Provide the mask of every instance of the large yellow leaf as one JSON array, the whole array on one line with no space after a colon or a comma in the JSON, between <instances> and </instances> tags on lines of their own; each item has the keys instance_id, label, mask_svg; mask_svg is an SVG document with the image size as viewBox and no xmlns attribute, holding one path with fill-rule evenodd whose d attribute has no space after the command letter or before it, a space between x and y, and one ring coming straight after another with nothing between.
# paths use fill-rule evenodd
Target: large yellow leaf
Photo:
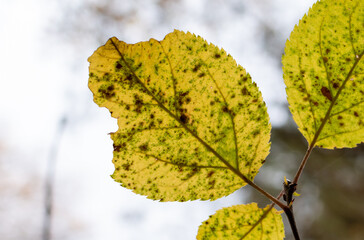
<instances>
[{"instance_id":1,"label":"large yellow leaf","mask_svg":"<svg viewBox=\"0 0 364 240\"><path fill-rule=\"evenodd\" d=\"M290 38L286 45L285 54L282 59L284 75L288 100L293 117L301 132L310 144L326 148L354 147L364 141L364 84L363 75L364 63L362 59L364 50L364 0L323 0L316 3L300 21L291 34Z\"/></svg>"},{"instance_id":2,"label":"large yellow leaf","mask_svg":"<svg viewBox=\"0 0 364 240\"><path fill-rule=\"evenodd\" d=\"M281 240L285 237L283 224L281 214L280 212L273 208L265 217L261 222L260 218L269 207L268 205L264 210L259 208L256 203L246 204L248 205L238 205L218 210L218 211L207 220L200 225L196 240L243 240ZM257 226L250 232L251 228L259 222Z\"/></svg>"},{"instance_id":3,"label":"large yellow leaf","mask_svg":"<svg viewBox=\"0 0 364 240\"><path fill-rule=\"evenodd\" d=\"M113 37L105 45L100 47L89 59L90 67L89 87L94 95L94 100L99 106L108 108L113 116L118 119L118 131L111 134L114 144L114 160L115 170L112 177L123 186L149 198L164 201L182 201L200 199L216 199L229 194L246 184L235 172L242 174L250 180L254 178L269 152L270 126L265 104L257 87L243 68L237 65L234 59L223 50L190 33L185 33L177 30L167 35L163 41L153 40L132 44L127 44Z\"/></svg>"}]
</instances>

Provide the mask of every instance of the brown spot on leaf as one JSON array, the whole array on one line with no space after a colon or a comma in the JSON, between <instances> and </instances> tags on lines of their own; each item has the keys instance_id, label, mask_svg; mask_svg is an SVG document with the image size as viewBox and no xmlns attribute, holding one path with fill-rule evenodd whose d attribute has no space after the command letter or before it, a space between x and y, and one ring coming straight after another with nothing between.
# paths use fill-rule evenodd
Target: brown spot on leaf
<instances>
[{"instance_id":1,"label":"brown spot on leaf","mask_svg":"<svg viewBox=\"0 0 364 240\"><path fill-rule=\"evenodd\" d=\"M211 171L209 172L208 172L207 176L208 178L212 176L215 172L216 171Z\"/></svg>"},{"instance_id":2,"label":"brown spot on leaf","mask_svg":"<svg viewBox=\"0 0 364 240\"><path fill-rule=\"evenodd\" d=\"M355 117L359 117L359 115L355 110L354 115Z\"/></svg>"},{"instance_id":3,"label":"brown spot on leaf","mask_svg":"<svg viewBox=\"0 0 364 240\"><path fill-rule=\"evenodd\" d=\"M148 144L146 143L141 145L140 144L139 149L142 151L147 151L148 149Z\"/></svg>"},{"instance_id":4,"label":"brown spot on leaf","mask_svg":"<svg viewBox=\"0 0 364 240\"><path fill-rule=\"evenodd\" d=\"M102 85L99 89L98 91L102 96L103 97L107 99L108 99L115 96L114 87L114 85L110 85L106 86L107 85Z\"/></svg>"},{"instance_id":5,"label":"brown spot on leaf","mask_svg":"<svg viewBox=\"0 0 364 240\"><path fill-rule=\"evenodd\" d=\"M210 184L209 188L212 189L214 188L216 181L214 178L213 180L208 182L209 186Z\"/></svg>"},{"instance_id":6,"label":"brown spot on leaf","mask_svg":"<svg viewBox=\"0 0 364 240\"><path fill-rule=\"evenodd\" d=\"M117 61L116 68L118 70L120 70L122 67L122 65L118 62Z\"/></svg>"},{"instance_id":7,"label":"brown spot on leaf","mask_svg":"<svg viewBox=\"0 0 364 240\"><path fill-rule=\"evenodd\" d=\"M113 144L114 151L119 152L121 148L121 146L119 145Z\"/></svg>"},{"instance_id":8,"label":"brown spot on leaf","mask_svg":"<svg viewBox=\"0 0 364 240\"><path fill-rule=\"evenodd\" d=\"M227 106L223 106L222 109L222 111L226 113L226 112L230 111L229 110Z\"/></svg>"},{"instance_id":9,"label":"brown spot on leaf","mask_svg":"<svg viewBox=\"0 0 364 240\"><path fill-rule=\"evenodd\" d=\"M185 114L181 114L180 118L179 118L182 123L185 124L188 122L188 118Z\"/></svg>"},{"instance_id":10,"label":"brown spot on leaf","mask_svg":"<svg viewBox=\"0 0 364 240\"><path fill-rule=\"evenodd\" d=\"M334 83L333 86L335 89L339 88L339 84L338 83Z\"/></svg>"},{"instance_id":11,"label":"brown spot on leaf","mask_svg":"<svg viewBox=\"0 0 364 240\"><path fill-rule=\"evenodd\" d=\"M132 74L128 74L126 77L126 80L131 81L133 78Z\"/></svg>"},{"instance_id":12,"label":"brown spot on leaf","mask_svg":"<svg viewBox=\"0 0 364 240\"><path fill-rule=\"evenodd\" d=\"M126 164L122 164L122 168L127 171L131 170L130 169L130 166L132 166L128 163L124 163Z\"/></svg>"},{"instance_id":13,"label":"brown spot on leaf","mask_svg":"<svg viewBox=\"0 0 364 240\"><path fill-rule=\"evenodd\" d=\"M241 91L242 95L249 95L249 92L245 86Z\"/></svg>"},{"instance_id":14,"label":"brown spot on leaf","mask_svg":"<svg viewBox=\"0 0 364 240\"><path fill-rule=\"evenodd\" d=\"M328 99L331 101L332 101L332 96L330 90L326 87L322 87L321 89L321 93Z\"/></svg>"},{"instance_id":15,"label":"brown spot on leaf","mask_svg":"<svg viewBox=\"0 0 364 240\"><path fill-rule=\"evenodd\" d=\"M199 62L198 64L196 64L192 70L194 72L196 72L200 69L201 65Z\"/></svg>"}]
</instances>

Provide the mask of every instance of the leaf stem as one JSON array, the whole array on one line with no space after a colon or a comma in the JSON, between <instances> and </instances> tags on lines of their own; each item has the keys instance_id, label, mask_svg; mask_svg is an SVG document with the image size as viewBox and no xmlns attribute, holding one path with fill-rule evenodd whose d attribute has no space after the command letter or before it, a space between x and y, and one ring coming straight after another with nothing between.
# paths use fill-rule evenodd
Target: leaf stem
<instances>
[{"instance_id":1,"label":"leaf stem","mask_svg":"<svg viewBox=\"0 0 364 240\"><path fill-rule=\"evenodd\" d=\"M294 184L298 184L297 183L302 173L304 168L311 153L315 146L313 145L316 143L314 143L310 145L307 150L299 167L292 183Z\"/></svg>"},{"instance_id":2,"label":"leaf stem","mask_svg":"<svg viewBox=\"0 0 364 240\"><path fill-rule=\"evenodd\" d=\"M287 217L289 221L293 235L294 235L295 240L300 240L299 234L297 228L294 216L292 207L290 207L286 210L284 210Z\"/></svg>"},{"instance_id":3,"label":"leaf stem","mask_svg":"<svg viewBox=\"0 0 364 240\"><path fill-rule=\"evenodd\" d=\"M274 203L276 204L283 210L287 209L288 207L277 198L268 193L260 187L250 180L238 170L234 168L229 164L231 167L231 168L228 166L230 170L231 170L242 179L252 187L265 196L269 199Z\"/></svg>"}]
</instances>

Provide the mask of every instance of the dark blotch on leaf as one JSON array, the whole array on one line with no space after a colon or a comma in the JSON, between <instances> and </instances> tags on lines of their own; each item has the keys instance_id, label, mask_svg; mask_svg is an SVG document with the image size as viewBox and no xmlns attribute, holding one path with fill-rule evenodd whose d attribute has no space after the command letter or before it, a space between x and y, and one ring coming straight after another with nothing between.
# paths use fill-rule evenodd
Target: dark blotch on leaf
<instances>
[{"instance_id":1,"label":"dark blotch on leaf","mask_svg":"<svg viewBox=\"0 0 364 240\"><path fill-rule=\"evenodd\" d=\"M114 151L119 152L121 148L121 146L119 145L113 144Z\"/></svg>"},{"instance_id":2,"label":"dark blotch on leaf","mask_svg":"<svg viewBox=\"0 0 364 240\"><path fill-rule=\"evenodd\" d=\"M196 64L192 70L194 72L196 72L200 69L201 65L202 64Z\"/></svg>"},{"instance_id":3,"label":"dark blotch on leaf","mask_svg":"<svg viewBox=\"0 0 364 240\"><path fill-rule=\"evenodd\" d=\"M142 151L147 151L148 149L148 144L146 143L141 145L140 144L139 149Z\"/></svg>"},{"instance_id":4,"label":"dark blotch on leaf","mask_svg":"<svg viewBox=\"0 0 364 240\"><path fill-rule=\"evenodd\" d=\"M131 81L133 78L131 74L129 74L126 76L126 80Z\"/></svg>"},{"instance_id":5,"label":"dark blotch on leaf","mask_svg":"<svg viewBox=\"0 0 364 240\"><path fill-rule=\"evenodd\" d=\"M122 168L127 171L131 170L130 169L130 164L126 163L127 164L122 164Z\"/></svg>"},{"instance_id":6,"label":"dark blotch on leaf","mask_svg":"<svg viewBox=\"0 0 364 240\"><path fill-rule=\"evenodd\" d=\"M217 52L214 56L215 59L217 59L221 58L221 55L218 53Z\"/></svg>"},{"instance_id":7,"label":"dark blotch on leaf","mask_svg":"<svg viewBox=\"0 0 364 240\"><path fill-rule=\"evenodd\" d=\"M207 176L208 178L212 176L215 172L216 171L211 171L209 172L208 172Z\"/></svg>"},{"instance_id":8,"label":"dark blotch on leaf","mask_svg":"<svg viewBox=\"0 0 364 240\"><path fill-rule=\"evenodd\" d=\"M222 111L226 113L226 112L230 111L229 110L227 106L223 106L222 109Z\"/></svg>"},{"instance_id":9,"label":"dark blotch on leaf","mask_svg":"<svg viewBox=\"0 0 364 240\"><path fill-rule=\"evenodd\" d=\"M122 67L122 65L118 62L117 61L116 68L118 70L120 70Z\"/></svg>"},{"instance_id":10,"label":"dark blotch on leaf","mask_svg":"<svg viewBox=\"0 0 364 240\"><path fill-rule=\"evenodd\" d=\"M107 99L108 99L115 96L114 87L113 85L103 85L99 88L98 92L101 93L102 97L106 98Z\"/></svg>"},{"instance_id":11,"label":"dark blotch on leaf","mask_svg":"<svg viewBox=\"0 0 364 240\"><path fill-rule=\"evenodd\" d=\"M356 112L354 112L354 116L357 117L359 117L359 114Z\"/></svg>"},{"instance_id":12,"label":"dark blotch on leaf","mask_svg":"<svg viewBox=\"0 0 364 240\"><path fill-rule=\"evenodd\" d=\"M249 92L245 86L241 91L242 95L249 95Z\"/></svg>"},{"instance_id":13,"label":"dark blotch on leaf","mask_svg":"<svg viewBox=\"0 0 364 240\"><path fill-rule=\"evenodd\" d=\"M188 118L185 114L181 114L180 118L179 118L182 123L185 124L188 122Z\"/></svg>"},{"instance_id":14,"label":"dark blotch on leaf","mask_svg":"<svg viewBox=\"0 0 364 240\"><path fill-rule=\"evenodd\" d=\"M322 87L321 89L321 93L328 99L331 101L332 101L332 96L330 90L326 87Z\"/></svg>"}]
</instances>

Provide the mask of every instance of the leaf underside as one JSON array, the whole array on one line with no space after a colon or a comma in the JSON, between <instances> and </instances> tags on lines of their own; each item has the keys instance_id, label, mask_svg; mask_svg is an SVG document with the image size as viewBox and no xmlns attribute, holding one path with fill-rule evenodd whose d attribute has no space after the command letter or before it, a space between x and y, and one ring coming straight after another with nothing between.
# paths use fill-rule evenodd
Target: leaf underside
<instances>
[{"instance_id":1,"label":"leaf underside","mask_svg":"<svg viewBox=\"0 0 364 240\"><path fill-rule=\"evenodd\" d=\"M261 217L269 207L269 206L263 209L258 208L257 203L253 203L245 205L238 205L218 210L218 211L207 220L200 225L196 240L243 240L241 239L248 240L280 240L284 239L284 228L280 211L279 213L274 207L259 224L247 236L246 234L252 227L255 223L259 221Z\"/></svg>"},{"instance_id":2,"label":"leaf underside","mask_svg":"<svg viewBox=\"0 0 364 240\"><path fill-rule=\"evenodd\" d=\"M363 61L364 43L364 0L323 0L316 3L300 21L291 34L290 39L286 42L285 54L282 59L284 76L288 101L292 115L301 132L311 145L332 149L333 148L353 147L364 141L364 86L363 73L364 65Z\"/></svg>"},{"instance_id":3,"label":"leaf underside","mask_svg":"<svg viewBox=\"0 0 364 240\"><path fill-rule=\"evenodd\" d=\"M93 93L95 103L110 110L112 117L117 118L119 130L111 135L114 145L113 162L116 168L112 177L123 186L152 199L164 201L176 201L216 199L225 196L247 184L231 170L238 171L250 180L254 178L269 152L270 126L265 104L257 87L243 68L237 65L234 59L223 50L192 34L175 30L161 41L153 40L132 44L127 44L113 37L105 45L98 48L89 59L90 67L89 87Z\"/></svg>"}]
</instances>

